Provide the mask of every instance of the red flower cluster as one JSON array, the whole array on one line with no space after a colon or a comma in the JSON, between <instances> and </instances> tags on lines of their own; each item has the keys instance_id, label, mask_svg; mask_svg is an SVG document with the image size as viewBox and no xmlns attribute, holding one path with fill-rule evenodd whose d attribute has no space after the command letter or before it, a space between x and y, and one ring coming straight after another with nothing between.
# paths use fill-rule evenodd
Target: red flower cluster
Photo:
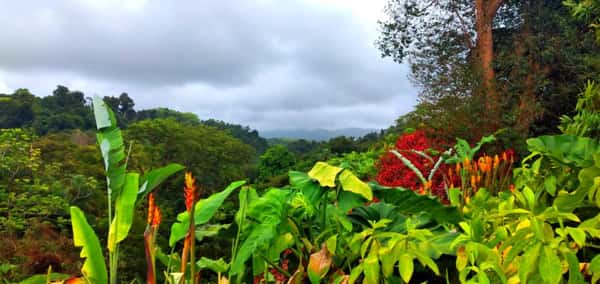
<instances>
[{"instance_id":1,"label":"red flower cluster","mask_svg":"<svg viewBox=\"0 0 600 284\"><path fill-rule=\"evenodd\" d=\"M376 179L379 184L387 186L397 186L409 188L414 191L422 192L429 191L443 199L446 198L443 173L447 172L445 164L441 164L439 169L435 173L432 179L431 183L423 184L415 172L408 167L395 155L389 151L380 158L377 164L378 172ZM432 148L431 140L426 135L424 131L417 130L412 133L401 135L396 142L395 149L411 162L416 168L420 170L426 180L430 173L434 168L435 164L440 157L431 155L431 160L411 150L423 152Z\"/></svg>"}]
</instances>

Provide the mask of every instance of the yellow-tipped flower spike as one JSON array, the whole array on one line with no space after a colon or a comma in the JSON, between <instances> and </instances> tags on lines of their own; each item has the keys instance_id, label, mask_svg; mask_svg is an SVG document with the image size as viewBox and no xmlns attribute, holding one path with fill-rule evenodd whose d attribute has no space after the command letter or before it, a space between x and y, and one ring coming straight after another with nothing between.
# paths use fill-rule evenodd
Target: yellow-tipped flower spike
<instances>
[{"instance_id":1,"label":"yellow-tipped flower spike","mask_svg":"<svg viewBox=\"0 0 600 284\"><path fill-rule=\"evenodd\" d=\"M500 161L498 155L495 155L494 158L494 163L493 165L494 169L498 168L498 167L500 163Z\"/></svg>"},{"instance_id":2,"label":"yellow-tipped flower spike","mask_svg":"<svg viewBox=\"0 0 600 284\"><path fill-rule=\"evenodd\" d=\"M150 193L148 196L148 211L147 222L148 224L152 224L153 222L155 211L155 202L154 193Z\"/></svg>"},{"instance_id":3,"label":"yellow-tipped flower spike","mask_svg":"<svg viewBox=\"0 0 600 284\"><path fill-rule=\"evenodd\" d=\"M196 181L191 172L186 172L185 175L185 180L184 193L186 209L188 212L191 211L192 205L195 201L196 189L195 181Z\"/></svg>"}]
</instances>

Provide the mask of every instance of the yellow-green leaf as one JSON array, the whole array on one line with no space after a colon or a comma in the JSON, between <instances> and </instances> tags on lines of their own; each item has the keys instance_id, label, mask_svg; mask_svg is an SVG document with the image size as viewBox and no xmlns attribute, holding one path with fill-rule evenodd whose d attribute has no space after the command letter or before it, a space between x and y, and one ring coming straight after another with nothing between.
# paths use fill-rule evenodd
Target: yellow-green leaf
<instances>
[{"instance_id":1,"label":"yellow-green leaf","mask_svg":"<svg viewBox=\"0 0 600 284\"><path fill-rule=\"evenodd\" d=\"M566 228L566 229L569 234L573 239L578 246L580 247L584 247L586 238L585 232L581 229L569 227Z\"/></svg>"},{"instance_id":2,"label":"yellow-green leaf","mask_svg":"<svg viewBox=\"0 0 600 284\"><path fill-rule=\"evenodd\" d=\"M364 263L364 272L365 278L363 283L368 284L379 284L379 280L380 270L379 260L377 256L377 252L374 251L373 250L365 260Z\"/></svg>"},{"instance_id":3,"label":"yellow-green leaf","mask_svg":"<svg viewBox=\"0 0 600 284\"><path fill-rule=\"evenodd\" d=\"M139 174L135 173L128 173L126 176L122 192L117 198L115 205L115 215L110 226L108 240L108 247L109 251L114 251L118 243L122 241L127 237L133 221L133 215L138 188Z\"/></svg>"},{"instance_id":4,"label":"yellow-green leaf","mask_svg":"<svg viewBox=\"0 0 600 284\"><path fill-rule=\"evenodd\" d=\"M333 236L329 238L326 242L326 245L328 250L331 255L335 255L336 248L337 242L337 235L333 235Z\"/></svg>"},{"instance_id":5,"label":"yellow-green leaf","mask_svg":"<svg viewBox=\"0 0 600 284\"><path fill-rule=\"evenodd\" d=\"M360 195L370 201L374 197L371 188L365 183L355 176L354 174L347 170L345 170L339 175L339 180L342 186L343 190L355 193Z\"/></svg>"},{"instance_id":6,"label":"yellow-green leaf","mask_svg":"<svg viewBox=\"0 0 600 284\"><path fill-rule=\"evenodd\" d=\"M79 208L73 206L70 207L71 221L73 233L73 242L76 247L82 247L80 255L82 258L86 258L81 270L86 279L87 279L92 283L108 283L107 271L99 241L95 233L87 221L84 214Z\"/></svg>"},{"instance_id":7,"label":"yellow-green leaf","mask_svg":"<svg viewBox=\"0 0 600 284\"><path fill-rule=\"evenodd\" d=\"M317 162L313 168L309 171L308 175L312 178L318 181L321 186L326 187L335 187L335 179L340 171L342 171L342 168L336 167L323 162Z\"/></svg>"},{"instance_id":8,"label":"yellow-green leaf","mask_svg":"<svg viewBox=\"0 0 600 284\"><path fill-rule=\"evenodd\" d=\"M539 271L543 273L541 273L541 277L544 282L550 284L555 283L559 283L562 278L562 268L561 263L559 258L556 254L551 247L546 246L542 248L539 261Z\"/></svg>"},{"instance_id":9,"label":"yellow-green leaf","mask_svg":"<svg viewBox=\"0 0 600 284\"><path fill-rule=\"evenodd\" d=\"M403 280L407 283L409 283L409 282L412 277L412 276L414 269L413 258L411 255L404 253L406 254L404 254L400 256L399 267L400 274Z\"/></svg>"}]
</instances>

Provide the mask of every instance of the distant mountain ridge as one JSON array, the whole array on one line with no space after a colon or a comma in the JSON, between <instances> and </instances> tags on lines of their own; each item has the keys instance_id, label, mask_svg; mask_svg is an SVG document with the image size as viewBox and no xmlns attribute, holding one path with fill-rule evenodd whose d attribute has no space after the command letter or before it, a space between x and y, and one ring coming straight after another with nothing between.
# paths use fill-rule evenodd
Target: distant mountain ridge
<instances>
[{"instance_id":1,"label":"distant mountain ridge","mask_svg":"<svg viewBox=\"0 0 600 284\"><path fill-rule=\"evenodd\" d=\"M327 129L283 129L265 130L259 132L260 136L268 139L273 138L278 138L301 139L320 141L325 141L335 137L342 136L353 137L357 138L365 135L372 132L377 132L381 131L377 129L355 128L344 128L342 129L329 130Z\"/></svg>"}]
</instances>

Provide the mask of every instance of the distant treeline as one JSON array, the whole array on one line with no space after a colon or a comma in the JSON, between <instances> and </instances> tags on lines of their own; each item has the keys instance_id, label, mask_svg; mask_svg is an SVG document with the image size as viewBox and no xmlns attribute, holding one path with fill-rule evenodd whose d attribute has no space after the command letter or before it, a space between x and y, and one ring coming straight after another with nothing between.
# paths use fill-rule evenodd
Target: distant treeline
<instances>
[{"instance_id":1,"label":"distant treeline","mask_svg":"<svg viewBox=\"0 0 600 284\"><path fill-rule=\"evenodd\" d=\"M32 128L36 134L41 135L76 129L89 130L95 127L90 98L85 96L83 92L70 90L66 87L59 85L49 96L41 97L36 96L27 89L18 89L12 94L0 94L0 128ZM264 152L268 146L267 140L259 136L259 132L248 127L212 119L202 121L193 113L176 111L166 108L159 108L136 110L134 101L127 93L123 93L118 96L104 96L104 101L111 107L115 114L120 128L127 128L130 124L140 121L150 119L169 118L181 123L191 125L197 125L201 124L222 130L254 148L259 154Z\"/></svg>"}]
</instances>

